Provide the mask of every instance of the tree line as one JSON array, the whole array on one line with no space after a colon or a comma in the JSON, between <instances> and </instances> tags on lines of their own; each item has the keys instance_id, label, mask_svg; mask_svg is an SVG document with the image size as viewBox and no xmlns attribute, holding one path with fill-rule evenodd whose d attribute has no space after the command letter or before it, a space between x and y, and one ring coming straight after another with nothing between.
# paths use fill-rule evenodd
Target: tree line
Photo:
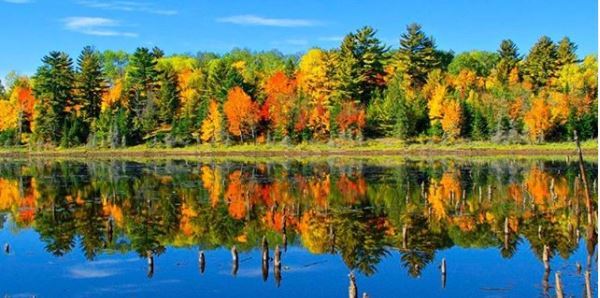
<instances>
[{"instance_id":1,"label":"tree line","mask_svg":"<svg viewBox=\"0 0 600 298\"><path fill-rule=\"evenodd\" d=\"M151 146L174 147L200 143L224 144L243 143L281 143L359 141L369 138L393 137L411 142L452 142L458 140L492 141L498 143L537 143L568 140L576 129L583 139L597 138L597 58L591 55L581 59L576 54L577 46L566 37L557 42L543 35L524 56L512 40L502 40L496 52L474 51L458 53L438 49L434 39L423 31L420 25L411 23L401 35L398 48L388 47L379 40L373 27L364 27L345 36L339 47L329 50L314 48L301 55L284 55L276 51L260 52L238 49L221 55L204 52L193 55L166 55L161 49L140 47L131 54L121 51L100 51L86 46L75 61L64 52L54 51L43 57L42 64L31 78L10 73L0 93L0 145L59 146L122 147L143 144Z\"/></svg>"}]
</instances>

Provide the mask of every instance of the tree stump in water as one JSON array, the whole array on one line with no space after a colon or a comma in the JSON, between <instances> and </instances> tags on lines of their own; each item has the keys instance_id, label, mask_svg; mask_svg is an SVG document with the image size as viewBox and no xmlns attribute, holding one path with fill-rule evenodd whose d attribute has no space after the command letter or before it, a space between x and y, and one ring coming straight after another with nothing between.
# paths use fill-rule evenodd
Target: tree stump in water
<instances>
[{"instance_id":1,"label":"tree stump in water","mask_svg":"<svg viewBox=\"0 0 600 298\"><path fill-rule=\"evenodd\" d=\"M353 272L352 272L348 275L349 279L349 298L357 298L357 292L358 294L356 283L355 276Z\"/></svg>"},{"instance_id":2,"label":"tree stump in water","mask_svg":"<svg viewBox=\"0 0 600 298\"><path fill-rule=\"evenodd\" d=\"M235 245L231 248L232 262L232 275L236 277L237 273L239 266L239 261L237 249Z\"/></svg>"},{"instance_id":3,"label":"tree stump in water","mask_svg":"<svg viewBox=\"0 0 600 298\"><path fill-rule=\"evenodd\" d=\"M557 298L564 298L564 294L562 286L562 284L560 276L560 272L556 272L555 275L555 286Z\"/></svg>"},{"instance_id":4,"label":"tree stump in water","mask_svg":"<svg viewBox=\"0 0 600 298\"><path fill-rule=\"evenodd\" d=\"M204 273L205 269L205 255L204 251L200 251L199 253L199 257L198 257L200 272L203 273Z\"/></svg>"}]
</instances>

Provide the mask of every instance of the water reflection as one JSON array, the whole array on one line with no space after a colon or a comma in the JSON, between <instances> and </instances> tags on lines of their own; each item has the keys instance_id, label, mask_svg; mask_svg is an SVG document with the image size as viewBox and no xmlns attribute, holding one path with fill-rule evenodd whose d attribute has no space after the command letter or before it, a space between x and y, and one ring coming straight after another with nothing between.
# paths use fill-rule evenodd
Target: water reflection
<instances>
[{"instance_id":1,"label":"water reflection","mask_svg":"<svg viewBox=\"0 0 600 298\"><path fill-rule=\"evenodd\" d=\"M337 254L349 268L368 276L376 273L379 262L393 251L400 251L400 263L410 276L417 277L434 259L437 251L455 246L470 248L495 247L504 258L512 258L522 241L527 241L542 266L555 256L566 258L573 253L583 238L588 251L586 270L591 270L597 239L595 224L588 221L584 190L577 165L554 161L511 160L483 161L406 161L391 165L377 165L365 161L271 162L264 163L177 161L132 162L128 161L53 161L35 160L0 163L0 212L10 215L18 228L34 228L49 253L60 257L78 247L90 261L100 253L134 251L148 262L148 277L154 274L154 257L163 254L168 247L198 247L198 268L203 274L206 264L204 251L219 248L231 249L232 256L232 275L236 275L242 259L238 259L238 253L256 249L263 250L262 277L266 280L271 273L279 286L282 278L282 255L288 245L301 246L314 254ZM593 181L592 197L596 200L596 163L585 164L589 180ZM549 267L541 283L548 288ZM441 283L446 284L445 260ZM2 226L8 218L3 214L0 220Z\"/></svg>"}]
</instances>

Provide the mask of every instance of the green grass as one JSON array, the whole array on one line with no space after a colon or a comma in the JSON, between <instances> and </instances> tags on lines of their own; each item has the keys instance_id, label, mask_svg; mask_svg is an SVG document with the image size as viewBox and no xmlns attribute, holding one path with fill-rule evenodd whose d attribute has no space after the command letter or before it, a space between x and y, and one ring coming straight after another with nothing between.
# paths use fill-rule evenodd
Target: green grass
<instances>
[{"instance_id":1,"label":"green grass","mask_svg":"<svg viewBox=\"0 0 600 298\"><path fill-rule=\"evenodd\" d=\"M0 155L21 154L44 155L78 155L109 154L113 156L124 155L153 155L158 156L162 154L172 155L239 154L287 155L291 154L302 155L337 155L341 154L348 155L372 154L372 155L409 153L414 154L420 154L437 153L441 154L498 155L514 153L525 155L530 154L542 155L546 153L569 154L576 151L574 142L569 142L538 144L527 144L511 145L497 144L489 142L471 142L408 144L400 140L391 138L367 140L363 143L343 141L330 142L329 144L321 143L303 143L295 145L271 144L255 144L217 145L205 144L189 146L182 148L153 148L146 145L141 145L117 149L91 149L84 147L66 148L57 148L41 150L31 150L25 147L0 148ZM588 140L581 144L583 149L588 155L597 152L598 148L597 140Z\"/></svg>"}]
</instances>

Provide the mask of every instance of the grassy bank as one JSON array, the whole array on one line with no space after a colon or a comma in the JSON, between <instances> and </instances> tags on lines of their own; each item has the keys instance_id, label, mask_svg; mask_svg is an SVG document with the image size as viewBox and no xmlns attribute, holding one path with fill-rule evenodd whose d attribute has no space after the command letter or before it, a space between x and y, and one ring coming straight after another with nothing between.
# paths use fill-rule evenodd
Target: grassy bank
<instances>
[{"instance_id":1,"label":"grassy bank","mask_svg":"<svg viewBox=\"0 0 600 298\"><path fill-rule=\"evenodd\" d=\"M154 156L158 157L167 156L315 156L366 156L389 155L457 155L480 156L507 155L572 155L576 152L574 142L563 143L504 145L487 142L460 142L449 144L407 144L399 140L391 139L376 139L360 143L338 142L334 144L311 144L305 143L296 145L270 144L248 144L228 146L224 145L214 146L210 144L195 145L182 148L166 148L150 147L143 145L117 149L92 149L85 147L65 148L56 148L41 150L36 150L24 147L0 148L0 156L5 157L48 156L46 157L75 157L96 156L101 157ZM590 140L582 143L582 147L586 156L596 156L598 151L597 140Z\"/></svg>"}]
</instances>

